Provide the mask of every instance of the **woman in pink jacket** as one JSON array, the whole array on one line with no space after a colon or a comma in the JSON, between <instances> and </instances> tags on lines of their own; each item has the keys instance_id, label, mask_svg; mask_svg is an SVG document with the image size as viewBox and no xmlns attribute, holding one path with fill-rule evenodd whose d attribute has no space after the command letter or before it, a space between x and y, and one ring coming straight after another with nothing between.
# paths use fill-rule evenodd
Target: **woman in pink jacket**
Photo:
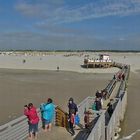
<instances>
[{"instance_id":1,"label":"woman in pink jacket","mask_svg":"<svg viewBox=\"0 0 140 140\"><path fill-rule=\"evenodd\" d=\"M37 114L36 108L34 107L32 103L29 103L28 107L26 104L24 107L24 115L26 115L29 121L29 138L32 139L34 138L37 139L38 126L39 118Z\"/></svg>"}]
</instances>

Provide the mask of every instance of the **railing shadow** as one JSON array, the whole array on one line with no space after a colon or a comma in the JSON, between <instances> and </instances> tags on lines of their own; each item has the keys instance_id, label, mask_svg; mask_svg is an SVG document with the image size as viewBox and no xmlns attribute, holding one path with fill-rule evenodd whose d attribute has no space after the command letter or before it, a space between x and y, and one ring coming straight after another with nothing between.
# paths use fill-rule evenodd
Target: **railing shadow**
<instances>
[{"instance_id":1,"label":"railing shadow","mask_svg":"<svg viewBox=\"0 0 140 140\"><path fill-rule=\"evenodd\" d=\"M95 125L98 120L100 116L95 117L97 118L93 118L95 119L91 121L88 128L84 128L81 130L80 131L73 140L87 140L87 139Z\"/></svg>"}]
</instances>

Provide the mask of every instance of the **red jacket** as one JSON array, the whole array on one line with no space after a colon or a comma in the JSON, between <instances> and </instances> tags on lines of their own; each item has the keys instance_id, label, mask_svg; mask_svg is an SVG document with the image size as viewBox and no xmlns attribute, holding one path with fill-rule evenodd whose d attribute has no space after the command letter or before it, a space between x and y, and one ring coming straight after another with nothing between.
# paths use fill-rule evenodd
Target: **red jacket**
<instances>
[{"instance_id":1,"label":"red jacket","mask_svg":"<svg viewBox=\"0 0 140 140\"><path fill-rule=\"evenodd\" d=\"M29 121L31 124L35 124L39 122L39 118L37 114L36 108L34 107L30 108L32 109L24 109L24 115L26 115L28 117Z\"/></svg>"}]
</instances>

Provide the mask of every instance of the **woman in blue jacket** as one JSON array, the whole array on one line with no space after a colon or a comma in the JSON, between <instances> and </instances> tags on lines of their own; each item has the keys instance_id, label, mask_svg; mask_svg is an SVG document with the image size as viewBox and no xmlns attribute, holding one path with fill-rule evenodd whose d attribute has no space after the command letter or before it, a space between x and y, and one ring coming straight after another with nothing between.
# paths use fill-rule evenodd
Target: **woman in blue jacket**
<instances>
[{"instance_id":1,"label":"woman in blue jacket","mask_svg":"<svg viewBox=\"0 0 140 140\"><path fill-rule=\"evenodd\" d=\"M47 103L41 106L43 120L45 124L45 131L49 131L47 130L51 131L52 123L54 117L55 109L55 105L53 103L52 99L50 98L49 97Z\"/></svg>"}]
</instances>

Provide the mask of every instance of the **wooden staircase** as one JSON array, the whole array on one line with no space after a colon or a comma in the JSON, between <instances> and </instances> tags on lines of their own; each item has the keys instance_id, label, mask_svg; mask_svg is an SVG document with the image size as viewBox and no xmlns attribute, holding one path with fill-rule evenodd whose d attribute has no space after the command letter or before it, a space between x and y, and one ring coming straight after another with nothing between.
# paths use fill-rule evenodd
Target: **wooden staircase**
<instances>
[{"instance_id":1,"label":"wooden staircase","mask_svg":"<svg viewBox=\"0 0 140 140\"><path fill-rule=\"evenodd\" d=\"M68 126L68 113L64 112L61 108L57 106L56 109L56 114L55 125L58 126L67 128Z\"/></svg>"}]
</instances>

